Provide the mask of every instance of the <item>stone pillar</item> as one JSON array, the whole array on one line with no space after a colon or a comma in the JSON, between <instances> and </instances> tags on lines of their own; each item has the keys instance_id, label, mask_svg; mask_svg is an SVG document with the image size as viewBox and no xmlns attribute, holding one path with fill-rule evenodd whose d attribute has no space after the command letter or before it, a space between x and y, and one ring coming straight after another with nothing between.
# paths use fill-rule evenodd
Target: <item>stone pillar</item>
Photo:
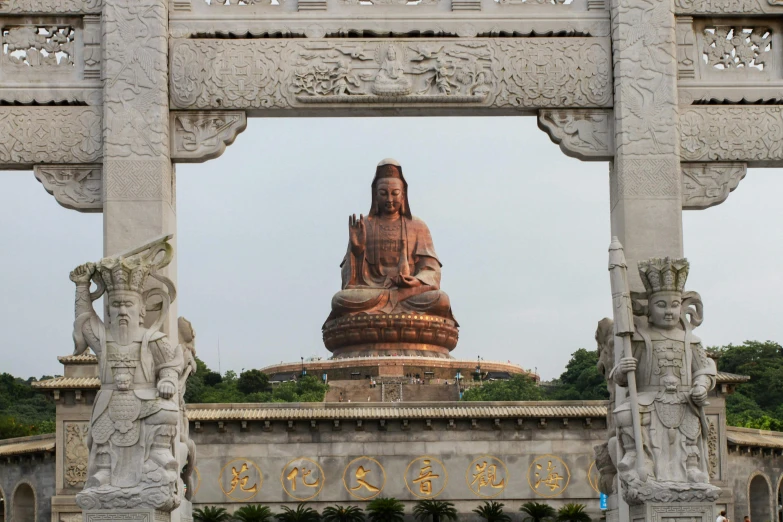
<instances>
[{"instance_id":1,"label":"stone pillar","mask_svg":"<svg viewBox=\"0 0 783 522\"><path fill-rule=\"evenodd\" d=\"M636 267L637 260L665 256L682 257L682 214L677 95L677 73L675 21L673 0L612 0L611 7L615 95L615 155L610 170L612 236L617 236L623 244L628 264L631 290L643 291Z\"/></svg>"},{"instance_id":2,"label":"stone pillar","mask_svg":"<svg viewBox=\"0 0 783 522\"><path fill-rule=\"evenodd\" d=\"M168 89L168 0L105 0L103 10L104 155L103 160L104 184L104 254L108 256L129 250L159 236L176 232L174 169L170 158ZM172 307L164 331L176 340L176 308ZM174 246L175 257L164 273L176 284L176 236L170 243Z\"/></svg>"}]
</instances>

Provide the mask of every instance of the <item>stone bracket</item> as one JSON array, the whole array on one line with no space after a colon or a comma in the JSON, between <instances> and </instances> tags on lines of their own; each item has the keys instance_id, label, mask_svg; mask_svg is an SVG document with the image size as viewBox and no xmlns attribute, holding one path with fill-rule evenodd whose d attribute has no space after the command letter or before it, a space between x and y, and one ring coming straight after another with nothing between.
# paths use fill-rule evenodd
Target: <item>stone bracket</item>
<instances>
[{"instance_id":1,"label":"stone bracket","mask_svg":"<svg viewBox=\"0 0 783 522\"><path fill-rule=\"evenodd\" d=\"M547 133L552 141L560 146L561 150L568 156L585 161L606 161L611 160L614 154L614 129L612 111L600 109L541 109L538 115L538 125L540 129Z\"/></svg>"},{"instance_id":2,"label":"stone bracket","mask_svg":"<svg viewBox=\"0 0 783 522\"><path fill-rule=\"evenodd\" d=\"M34 165L34 174L37 180L41 182L47 192L53 195L58 203L65 208L88 213L103 212L103 191L102 168L100 164L72 164L70 165Z\"/></svg>"},{"instance_id":3,"label":"stone bracket","mask_svg":"<svg viewBox=\"0 0 783 522\"><path fill-rule=\"evenodd\" d=\"M246 129L247 119L244 111L206 110L208 111L174 111L170 112L171 144L171 158L173 162L184 163L198 163L219 157L235 139L237 135Z\"/></svg>"},{"instance_id":4,"label":"stone bracket","mask_svg":"<svg viewBox=\"0 0 783 522\"><path fill-rule=\"evenodd\" d=\"M683 210L702 210L719 204L726 200L730 192L734 190L745 176L747 171L746 163L724 162L715 162L713 163L681 163L683 188L682 193L682 200Z\"/></svg>"}]
</instances>

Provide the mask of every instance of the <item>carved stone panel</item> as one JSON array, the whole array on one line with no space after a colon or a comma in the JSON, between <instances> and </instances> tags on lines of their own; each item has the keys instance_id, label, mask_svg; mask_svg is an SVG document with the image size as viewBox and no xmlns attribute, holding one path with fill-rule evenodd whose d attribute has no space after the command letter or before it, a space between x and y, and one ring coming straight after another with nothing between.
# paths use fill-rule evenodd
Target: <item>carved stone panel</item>
<instances>
[{"instance_id":1,"label":"carved stone panel","mask_svg":"<svg viewBox=\"0 0 783 522\"><path fill-rule=\"evenodd\" d=\"M559 144L561 149L566 155L586 161L603 161L610 160L614 154L614 140L613 117L612 111L600 109L543 109L539 111L538 126L548 134L554 143Z\"/></svg>"},{"instance_id":2,"label":"carved stone panel","mask_svg":"<svg viewBox=\"0 0 783 522\"><path fill-rule=\"evenodd\" d=\"M63 471L64 477L64 484L69 488L82 488L86 482L89 451L87 447L87 439L89 427L89 422L64 422L65 437Z\"/></svg>"},{"instance_id":3,"label":"carved stone panel","mask_svg":"<svg viewBox=\"0 0 783 522\"><path fill-rule=\"evenodd\" d=\"M742 163L726 163L717 162L713 163L681 163L683 178L683 210L699 210L708 208L719 204L726 200L730 192L734 190L745 176L747 171L746 164Z\"/></svg>"},{"instance_id":4,"label":"carved stone panel","mask_svg":"<svg viewBox=\"0 0 783 522\"><path fill-rule=\"evenodd\" d=\"M102 194L103 188L101 165L34 165L34 175L43 185L47 192L53 195L59 204L66 208L86 212L101 212L103 208L103 199Z\"/></svg>"},{"instance_id":5,"label":"carved stone panel","mask_svg":"<svg viewBox=\"0 0 783 522\"><path fill-rule=\"evenodd\" d=\"M783 158L783 106L738 106L722 105L720 106L693 106L683 109L680 119L681 158L685 161L693 162L708 161L739 161L746 162L753 166L764 166L779 165Z\"/></svg>"},{"instance_id":6,"label":"carved stone panel","mask_svg":"<svg viewBox=\"0 0 783 522\"><path fill-rule=\"evenodd\" d=\"M596 107L611 106L612 98L610 58L607 38L566 38L445 39L373 40L222 40L198 39L173 41L171 51L171 106L182 109L249 109L324 108L345 105L377 108L420 107L485 107L518 109L567 106Z\"/></svg>"},{"instance_id":7,"label":"carved stone panel","mask_svg":"<svg viewBox=\"0 0 783 522\"><path fill-rule=\"evenodd\" d=\"M675 0L675 8L677 14L717 14L721 15L744 14L782 13L783 4L778 0Z\"/></svg>"},{"instance_id":8,"label":"carved stone panel","mask_svg":"<svg viewBox=\"0 0 783 522\"><path fill-rule=\"evenodd\" d=\"M103 0L0 0L0 13L23 14L58 13L56 14L71 13L100 13L103 2Z\"/></svg>"},{"instance_id":9,"label":"carved stone panel","mask_svg":"<svg viewBox=\"0 0 783 522\"><path fill-rule=\"evenodd\" d=\"M171 121L170 126L172 130L171 157L174 162L201 162L219 157L234 140L239 133L245 130L247 123L245 113L241 111L180 111L171 113Z\"/></svg>"},{"instance_id":10,"label":"carved stone panel","mask_svg":"<svg viewBox=\"0 0 783 522\"><path fill-rule=\"evenodd\" d=\"M86 107L39 107L6 106L0 108L0 164L12 168L23 168L42 163L94 163L100 161L102 140L100 111L96 108Z\"/></svg>"}]
</instances>

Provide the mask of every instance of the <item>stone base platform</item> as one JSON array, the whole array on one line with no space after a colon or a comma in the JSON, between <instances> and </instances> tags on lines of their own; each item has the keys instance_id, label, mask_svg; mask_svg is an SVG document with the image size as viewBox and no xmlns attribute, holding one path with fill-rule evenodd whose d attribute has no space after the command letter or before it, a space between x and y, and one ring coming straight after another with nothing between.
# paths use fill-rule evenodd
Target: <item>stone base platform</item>
<instances>
[{"instance_id":1,"label":"stone base platform","mask_svg":"<svg viewBox=\"0 0 783 522\"><path fill-rule=\"evenodd\" d=\"M326 322L322 328L325 347L333 353L335 358L366 356L404 355L449 358L449 352L455 348L458 341L458 327L454 321L442 317L412 314L373 314L344 317Z\"/></svg>"},{"instance_id":2,"label":"stone base platform","mask_svg":"<svg viewBox=\"0 0 783 522\"><path fill-rule=\"evenodd\" d=\"M336 358L327 360L307 361L303 365L307 374L322 378L325 373L328 380L355 380L369 378L398 377L402 378L409 374L418 375L426 381L434 380L454 380L458 371L463 380L472 380L476 375L477 359L462 359L409 356L375 356L370 357ZM290 380L294 375L297 379L302 373L302 361L297 361L273 365L260 369L274 380L276 375L281 380ZM504 362L480 360L482 378L486 378L489 372L504 372L511 375L520 374L528 374L537 379L536 375L518 365Z\"/></svg>"},{"instance_id":3,"label":"stone base platform","mask_svg":"<svg viewBox=\"0 0 783 522\"><path fill-rule=\"evenodd\" d=\"M172 522L171 513L150 509L118 509L116 510L88 510L83 512L83 522Z\"/></svg>"}]
</instances>

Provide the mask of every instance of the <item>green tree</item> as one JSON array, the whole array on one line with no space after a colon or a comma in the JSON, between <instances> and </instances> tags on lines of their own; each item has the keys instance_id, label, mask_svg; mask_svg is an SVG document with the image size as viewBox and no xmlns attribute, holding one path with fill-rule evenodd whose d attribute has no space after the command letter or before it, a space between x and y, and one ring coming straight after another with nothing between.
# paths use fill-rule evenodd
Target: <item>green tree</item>
<instances>
[{"instance_id":1,"label":"green tree","mask_svg":"<svg viewBox=\"0 0 783 522\"><path fill-rule=\"evenodd\" d=\"M558 379L553 382L554 386L547 395L547 399L558 400L604 400L609 398L608 390L605 379L596 366L598 359L597 351L581 348L573 353L564 371Z\"/></svg>"},{"instance_id":2,"label":"green tree","mask_svg":"<svg viewBox=\"0 0 783 522\"><path fill-rule=\"evenodd\" d=\"M251 504L242 507L236 510L233 515L233 520L240 522L269 522L274 516L270 508L268 507L255 504Z\"/></svg>"},{"instance_id":3,"label":"green tree","mask_svg":"<svg viewBox=\"0 0 783 522\"><path fill-rule=\"evenodd\" d=\"M215 386L221 383L223 379L221 375L217 372L213 371L209 371L204 377L204 383L208 386Z\"/></svg>"},{"instance_id":4,"label":"green tree","mask_svg":"<svg viewBox=\"0 0 783 522\"><path fill-rule=\"evenodd\" d=\"M472 511L488 522L511 522L511 517L503 511L504 505L505 504L493 501L485 501L482 505Z\"/></svg>"},{"instance_id":5,"label":"green tree","mask_svg":"<svg viewBox=\"0 0 783 522\"><path fill-rule=\"evenodd\" d=\"M32 385L37 379L31 377L25 380L13 376L4 372L0 377L0 439L5 438L51 433L55 431L55 404L49 396L34 389ZM40 379L48 379L52 376L44 376Z\"/></svg>"},{"instance_id":6,"label":"green tree","mask_svg":"<svg viewBox=\"0 0 783 522\"><path fill-rule=\"evenodd\" d=\"M463 393L462 400L467 401L524 401L541 400L543 396L541 391L534 379L526 375L518 374L507 380L499 380L487 382L481 386L468 389Z\"/></svg>"},{"instance_id":7,"label":"green tree","mask_svg":"<svg viewBox=\"0 0 783 522\"><path fill-rule=\"evenodd\" d=\"M206 506L202 509L197 509L193 510L193 519L198 522L227 522L231 520L231 516L224 508L212 506Z\"/></svg>"},{"instance_id":8,"label":"green tree","mask_svg":"<svg viewBox=\"0 0 783 522\"><path fill-rule=\"evenodd\" d=\"M423 522L429 520L433 522L439 522L447 520L457 521L457 511L454 507L453 503L445 501L441 501L434 499L425 499L417 502L413 509L414 518Z\"/></svg>"},{"instance_id":9,"label":"green tree","mask_svg":"<svg viewBox=\"0 0 783 522\"><path fill-rule=\"evenodd\" d=\"M524 520L529 520L532 522L542 522L542 521L554 518L557 514L553 507L545 503L540 503L531 501L523 504L519 510L525 515Z\"/></svg>"},{"instance_id":10,"label":"green tree","mask_svg":"<svg viewBox=\"0 0 783 522\"><path fill-rule=\"evenodd\" d=\"M403 522L404 518L404 505L398 500L394 498L388 498L380 497L372 500L367 506L367 511L370 522Z\"/></svg>"},{"instance_id":11,"label":"green tree","mask_svg":"<svg viewBox=\"0 0 783 522\"><path fill-rule=\"evenodd\" d=\"M325 522L363 522L365 518L363 510L356 506L344 506L336 505L324 508L322 514L322 520Z\"/></svg>"},{"instance_id":12,"label":"green tree","mask_svg":"<svg viewBox=\"0 0 783 522\"><path fill-rule=\"evenodd\" d=\"M314 508L307 507L305 503L300 503L295 510L285 506L282 507L282 512L274 516L280 522L320 522L320 516Z\"/></svg>"},{"instance_id":13,"label":"green tree","mask_svg":"<svg viewBox=\"0 0 783 522\"><path fill-rule=\"evenodd\" d=\"M575 503L567 503L558 510L556 520L559 522L591 522L591 518L585 511L586 505Z\"/></svg>"},{"instance_id":14,"label":"green tree","mask_svg":"<svg viewBox=\"0 0 783 522\"><path fill-rule=\"evenodd\" d=\"M237 387L239 391L245 394L252 394L266 391L269 386L269 379L266 374L256 369L252 369L241 373L237 382Z\"/></svg>"}]
</instances>

